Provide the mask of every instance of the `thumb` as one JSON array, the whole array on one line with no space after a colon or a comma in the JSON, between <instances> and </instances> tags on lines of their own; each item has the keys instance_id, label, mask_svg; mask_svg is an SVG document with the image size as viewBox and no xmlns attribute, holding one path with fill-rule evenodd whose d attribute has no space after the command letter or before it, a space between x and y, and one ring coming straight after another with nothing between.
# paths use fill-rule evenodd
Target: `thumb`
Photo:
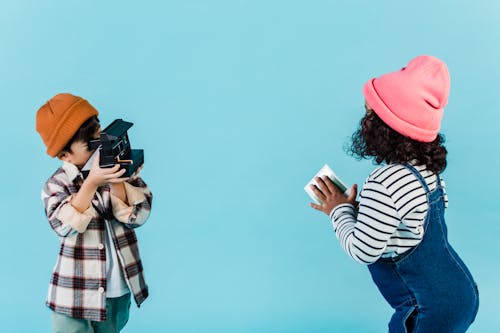
<instances>
[{"instance_id":1,"label":"thumb","mask_svg":"<svg viewBox=\"0 0 500 333\"><path fill-rule=\"evenodd\" d=\"M95 168L95 167L99 167L100 159L100 151L96 151L98 152L94 155L94 158L92 162L92 167Z\"/></svg>"},{"instance_id":2,"label":"thumb","mask_svg":"<svg viewBox=\"0 0 500 333\"><path fill-rule=\"evenodd\" d=\"M357 196L357 184L353 184L350 191L348 198L347 196L348 201L353 202L354 202Z\"/></svg>"}]
</instances>

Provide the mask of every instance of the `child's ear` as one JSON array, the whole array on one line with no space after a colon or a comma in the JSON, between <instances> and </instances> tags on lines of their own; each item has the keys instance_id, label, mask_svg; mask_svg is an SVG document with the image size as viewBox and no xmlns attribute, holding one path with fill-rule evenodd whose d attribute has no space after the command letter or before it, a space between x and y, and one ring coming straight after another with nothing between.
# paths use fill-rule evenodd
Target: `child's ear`
<instances>
[{"instance_id":1,"label":"child's ear","mask_svg":"<svg viewBox=\"0 0 500 333\"><path fill-rule=\"evenodd\" d=\"M68 161L69 155L69 153L65 151L62 151L58 153L57 156L58 159L64 161Z\"/></svg>"}]
</instances>

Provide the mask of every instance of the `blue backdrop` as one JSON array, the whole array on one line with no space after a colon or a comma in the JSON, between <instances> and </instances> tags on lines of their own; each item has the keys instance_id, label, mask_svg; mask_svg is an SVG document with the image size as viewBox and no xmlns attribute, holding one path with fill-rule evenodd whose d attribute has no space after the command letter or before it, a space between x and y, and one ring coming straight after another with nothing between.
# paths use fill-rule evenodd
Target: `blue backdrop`
<instances>
[{"instance_id":1,"label":"blue backdrop","mask_svg":"<svg viewBox=\"0 0 500 333\"><path fill-rule=\"evenodd\" d=\"M450 201L447 217L451 240L476 277L481 292L481 307L470 332L495 332L500 325L498 240L500 235L498 195L500 102L498 98L500 2L493 0L476 2L444 0L398 1L183 0L157 1L0 1L0 100L1 104L0 143L2 186L1 203L1 288L0 317L3 332L49 332L50 312L43 304L59 241L44 218L40 196L41 186L60 163L49 158L35 128L35 111L57 92L70 92L85 97L101 112L100 119L104 126L117 117L136 123L129 132L134 147L145 149L146 162L142 175L154 193L153 211L148 223L137 231L152 296L140 309L133 308L126 332L384 332L391 312L373 284L366 268L349 259L341 249L327 217L309 208L303 186L325 162L348 183L361 183L374 167L370 161L357 162L342 150L364 112L361 87L368 78L401 68L417 54L436 55L448 63L452 78L452 89L443 124L449 151L449 165L444 174Z\"/></svg>"}]
</instances>

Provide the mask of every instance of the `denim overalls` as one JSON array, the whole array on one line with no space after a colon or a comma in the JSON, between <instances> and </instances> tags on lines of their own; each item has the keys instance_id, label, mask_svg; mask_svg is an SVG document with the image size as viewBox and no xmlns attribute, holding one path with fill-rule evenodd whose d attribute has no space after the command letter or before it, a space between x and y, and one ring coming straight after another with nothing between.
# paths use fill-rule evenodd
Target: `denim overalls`
<instances>
[{"instance_id":1,"label":"denim overalls","mask_svg":"<svg viewBox=\"0 0 500 333\"><path fill-rule=\"evenodd\" d=\"M425 232L422 240L416 247L394 258L382 258L368 267L375 283L384 297L395 310L389 324L389 333L409 332L438 333L465 332L473 321L476 315L479 303L477 287L468 269L448 242L447 229L444 219L444 205L443 192L439 176L437 176L437 188L431 192L421 174L412 166L408 164L406 166L418 179L427 193L427 199L429 207L424 225Z\"/></svg>"}]
</instances>

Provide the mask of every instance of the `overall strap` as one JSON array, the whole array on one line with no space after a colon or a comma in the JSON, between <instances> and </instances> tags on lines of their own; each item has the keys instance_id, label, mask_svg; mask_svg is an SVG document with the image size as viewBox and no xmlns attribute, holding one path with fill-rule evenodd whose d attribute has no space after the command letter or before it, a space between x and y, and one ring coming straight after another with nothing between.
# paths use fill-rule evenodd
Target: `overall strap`
<instances>
[{"instance_id":1,"label":"overall strap","mask_svg":"<svg viewBox=\"0 0 500 333\"><path fill-rule=\"evenodd\" d=\"M441 182L440 175L436 173L437 185L438 188L441 188L442 187Z\"/></svg>"},{"instance_id":2,"label":"overall strap","mask_svg":"<svg viewBox=\"0 0 500 333\"><path fill-rule=\"evenodd\" d=\"M412 165L408 163L405 164L405 165L415 176L420 182L426 192L426 194L430 193L430 190L425 180L418 170ZM438 180L438 185L440 186L439 176L437 176Z\"/></svg>"},{"instance_id":3,"label":"overall strap","mask_svg":"<svg viewBox=\"0 0 500 333\"><path fill-rule=\"evenodd\" d=\"M424 178L416 168L412 165L408 163L404 164L414 175L419 181L424 189L426 193L427 198L427 202L429 206L429 210L430 208L432 211L431 198L432 194ZM427 231L430 220L429 217L429 211L424 221L423 226L425 231L424 238L426 234L427 236ZM437 176L438 182L438 186L440 186L439 177L440 176Z\"/></svg>"}]
</instances>

